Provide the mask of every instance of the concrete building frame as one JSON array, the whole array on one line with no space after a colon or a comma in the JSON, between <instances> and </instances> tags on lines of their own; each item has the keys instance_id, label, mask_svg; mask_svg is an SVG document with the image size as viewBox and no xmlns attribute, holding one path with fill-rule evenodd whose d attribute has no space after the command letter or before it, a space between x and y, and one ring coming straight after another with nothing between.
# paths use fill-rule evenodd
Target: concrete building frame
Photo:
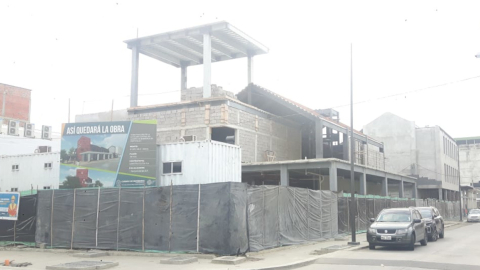
<instances>
[{"instance_id":1,"label":"concrete building frame","mask_svg":"<svg viewBox=\"0 0 480 270\"><path fill-rule=\"evenodd\" d=\"M312 169L328 169L328 174L324 175L328 178L329 186L329 190L336 192L340 192L338 184L339 180L338 175L340 171L350 172L350 164L346 161L338 159L311 159L307 160L296 160L273 162L264 162L247 164L243 164L242 169L242 173L263 172L270 172L274 171L279 172L280 176L279 186L290 186L290 182L289 171L297 169L303 170ZM410 186L412 190L409 197L412 198L417 198L416 178L380 170L361 165L355 164L355 178L358 188L357 193L363 195L374 195L389 196L393 194L389 190L389 186L394 186L398 188L398 196L393 197L405 198L405 187ZM381 184L381 190L380 194L371 194L367 187L368 178L376 178L380 180Z\"/></svg>"}]
</instances>

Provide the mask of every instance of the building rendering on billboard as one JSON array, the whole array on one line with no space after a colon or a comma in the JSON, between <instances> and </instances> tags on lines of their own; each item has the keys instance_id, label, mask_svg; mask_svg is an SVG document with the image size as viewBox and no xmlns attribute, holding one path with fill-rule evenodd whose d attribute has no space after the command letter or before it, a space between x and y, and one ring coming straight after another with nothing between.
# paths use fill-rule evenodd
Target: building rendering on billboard
<instances>
[{"instance_id":1,"label":"building rendering on billboard","mask_svg":"<svg viewBox=\"0 0 480 270\"><path fill-rule=\"evenodd\" d=\"M60 188L103 187L111 187L156 186L156 120L143 120L141 121L95 122L87 123L68 123L62 125L60 183Z\"/></svg>"}]
</instances>

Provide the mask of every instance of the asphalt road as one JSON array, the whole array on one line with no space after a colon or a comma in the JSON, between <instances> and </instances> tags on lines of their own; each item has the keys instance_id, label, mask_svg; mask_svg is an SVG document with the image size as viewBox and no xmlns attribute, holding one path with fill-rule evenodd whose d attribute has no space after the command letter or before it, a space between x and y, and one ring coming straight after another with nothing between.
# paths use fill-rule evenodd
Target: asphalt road
<instances>
[{"instance_id":1,"label":"asphalt road","mask_svg":"<svg viewBox=\"0 0 480 270\"><path fill-rule=\"evenodd\" d=\"M300 269L304 270L323 269L343 270L344 269L367 269L371 270L382 269L390 269L394 270L403 269L434 269L461 270L480 269L480 224L463 223L446 229L445 238L434 242L429 242L427 246L422 246L417 242L414 251L410 251L400 248L377 247L376 250L370 250L366 247L360 249L340 251L324 255L314 264Z\"/></svg>"}]
</instances>

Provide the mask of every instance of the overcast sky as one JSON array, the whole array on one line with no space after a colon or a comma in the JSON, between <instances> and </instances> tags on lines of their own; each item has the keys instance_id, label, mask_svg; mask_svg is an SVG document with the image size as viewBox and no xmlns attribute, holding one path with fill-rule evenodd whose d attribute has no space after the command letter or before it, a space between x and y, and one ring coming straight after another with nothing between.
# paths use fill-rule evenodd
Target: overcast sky
<instances>
[{"instance_id":1,"label":"overcast sky","mask_svg":"<svg viewBox=\"0 0 480 270\"><path fill-rule=\"evenodd\" d=\"M349 102L350 80L350 43L353 43L354 102L363 102L354 106L355 128L360 129L366 124L385 112L392 112L421 126L438 125L455 137L480 135L477 117L480 99L480 69L480 60L474 57L480 50L480 1L234 1L16 1L0 1L0 82L32 90L32 123L52 125L58 133L63 122L67 122L68 99L71 98L71 120L75 114L109 111L113 98L115 109L127 108L129 102L131 63L131 52L123 41L137 37L137 28L140 37L223 20L227 21L269 48L270 53L255 58L255 83L314 109L333 107L339 111L342 122L349 123ZM139 106L180 100L180 92L152 95L147 94L176 91L180 89L180 70L145 56L140 55ZM245 58L212 64L212 82L236 94L247 85L247 62ZM188 86L202 86L202 68L198 66L189 68Z\"/></svg>"}]
</instances>

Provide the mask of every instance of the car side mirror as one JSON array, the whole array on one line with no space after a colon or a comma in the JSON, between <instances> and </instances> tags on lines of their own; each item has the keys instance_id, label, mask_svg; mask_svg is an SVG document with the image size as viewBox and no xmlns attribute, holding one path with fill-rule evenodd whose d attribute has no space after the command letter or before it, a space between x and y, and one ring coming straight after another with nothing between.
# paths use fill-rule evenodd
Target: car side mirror
<instances>
[{"instance_id":1,"label":"car side mirror","mask_svg":"<svg viewBox=\"0 0 480 270\"><path fill-rule=\"evenodd\" d=\"M437 218L439 216L437 215L433 215L433 218Z\"/></svg>"},{"instance_id":2,"label":"car side mirror","mask_svg":"<svg viewBox=\"0 0 480 270\"><path fill-rule=\"evenodd\" d=\"M413 222L416 223L421 223L421 219L414 219Z\"/></svg>"},{"instance_id":3,"label":"car side mirror","mask_svg":"<svg viewBox=\"0 0 480 270\"><path fill-rule=\"evenodd\" d=\"M372 223L375 222L375 218L370 218L370 222Z\"/></svg>"}]
</instances>

